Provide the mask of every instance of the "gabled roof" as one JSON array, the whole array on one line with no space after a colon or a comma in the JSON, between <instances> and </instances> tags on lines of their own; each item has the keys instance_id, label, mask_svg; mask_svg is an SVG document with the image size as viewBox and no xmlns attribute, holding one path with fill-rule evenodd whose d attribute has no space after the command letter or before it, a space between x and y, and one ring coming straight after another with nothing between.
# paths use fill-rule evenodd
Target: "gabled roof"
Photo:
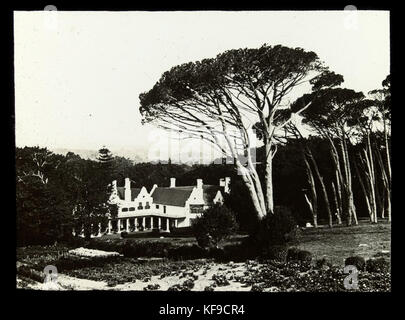
<instances>
[{"instance_id":1,"label":"gabled roof","mask_svg":"<svg viewBox=\"0 0 405 320\"><path fill-rule=\"evenodd\" d=\"M184 207L186 202L189 198L193 190L194 186L186 186L184 187L176 187L172 188L168 187L157 187L151 195L153 199L153 203L158 204L176 206Z\"/></svg>"},{"instance_id":2,"label":"gabled roof","mask_svg":"<svg viewBox=\"0 0 405 320\"><path fill-rule=\"evenodd\" d=\"M203 195L204 201L206 205L211 205L216 195L219 190L223 191L223 187L218 186L214 185L203 185Z\"/></svg>"},{"instance_id":3,"label":"gabled roof","mask_svg":"<svg viewBox=\"0 0 405 320\"><path fill-rule=\"evenodd\" d=\"M166 187L157 187L151 195L153 199L153 203L158 204L176 206L184 207L186 202L189 198L193 190L194 186L183 186L181 187L172 187L174 188ZM211 205L218 191L223 189L222 187L213 185L203 185L203 200L206 205Z\"/></svg>"},{"instance_id":4,"label":"gabled roof","mask_svg":"<svg viewBox=\"0 0 405 320\"><path fill-rule=\"evenodd\" d=\"M131 201L133 201L139 194L141 192L141 188L131 188ZM125 187L117 187L117 192L120 199L124 200L125 198Z\"/></svg>"}]
</instances>

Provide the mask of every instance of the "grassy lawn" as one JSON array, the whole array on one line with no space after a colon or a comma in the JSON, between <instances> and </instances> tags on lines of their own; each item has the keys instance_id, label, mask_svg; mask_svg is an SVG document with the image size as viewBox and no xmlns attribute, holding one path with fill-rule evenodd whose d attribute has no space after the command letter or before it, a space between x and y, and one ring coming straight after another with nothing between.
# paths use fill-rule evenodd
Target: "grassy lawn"
<instances>
[{"instance_id":1,"label":"grassy lawn","mask_svg":"<svg viewBox=\"0 0 405 320\"><path fill-rule=\"evenodd\" d=\"M316 228L309 228L302 231L298 238L299 241L298 248L312 252L315 258L318 259L325 257L334 264L341 265L344 263L344 259L350 256L357 255L362 256L366 259L370 258L376 255L381 255L381 250L386 250L390 253L383 254L388 258L390 257L391 245L391 224L386 222L380 222L374 225L366 221L360 221L359 225L350 227L344 226L337 226L331 229L327 227Z\"/></svg>"}]
</instances>

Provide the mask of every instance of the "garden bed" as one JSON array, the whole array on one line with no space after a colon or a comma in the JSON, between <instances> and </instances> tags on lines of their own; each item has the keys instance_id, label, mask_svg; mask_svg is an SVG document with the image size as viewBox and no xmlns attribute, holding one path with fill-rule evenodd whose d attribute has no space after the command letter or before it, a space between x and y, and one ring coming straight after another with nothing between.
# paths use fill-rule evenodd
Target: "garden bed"
<instances>
[{"instance_id":1,"label":"garden bed","mask_svg":"<svg viewBox=\"0 0 405 320\"><path fill-rule=\"evenodd\" d=\"M310 264L293 261L286 263L271 261L260 263L254 260L238 263L218 263L211 260L192 260L188 261L156 260L146 262L128 258L122 258L118 261L110 262L98 267L86 267L67 271L58 278L59 289L70 290L142 290L149 291L154 290L167 291L237 291L302 292L354 291L379 292L391 290L391 280L390 273L386 271L374 270L374 272L360 271L358 275L358 289L345 289L344 280L347 276L342 267L333 266L323 263L316 263ZM46 286L37 282L36 286L25 282L25 288L46 289Z\"/></svg>"}]
</instances>

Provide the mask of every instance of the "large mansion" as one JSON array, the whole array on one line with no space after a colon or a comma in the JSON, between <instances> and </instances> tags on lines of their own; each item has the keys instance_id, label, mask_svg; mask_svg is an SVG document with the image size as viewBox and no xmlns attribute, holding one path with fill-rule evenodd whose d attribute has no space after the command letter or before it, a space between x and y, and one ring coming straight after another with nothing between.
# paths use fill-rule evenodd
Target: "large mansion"
<instances>
[{"instance_id":1,"label":"large mansion","mask_svg":"<svg viewBox=\"0 0 405 320\"><path fill-rule=\"evenodd\" d=\"M219 179L219 185L204 185L202 179L197 179L195 186L176 186L176 178L170 178L170 187L159 187L155 184L149 193L145 187L139 188L132 188L130 179L126 177L124 186L117 186L117 182L113 180L113 190L111 198L111 202L118 204L118 216L109 220L107 234L124 231L131 232L149 230L159 230L170 232L170 228L184 227L188 227L196 217L200 216L203 211L216 203L223 203L225 193L229 193L230 177Z\"/></svg>"}]
</instances>

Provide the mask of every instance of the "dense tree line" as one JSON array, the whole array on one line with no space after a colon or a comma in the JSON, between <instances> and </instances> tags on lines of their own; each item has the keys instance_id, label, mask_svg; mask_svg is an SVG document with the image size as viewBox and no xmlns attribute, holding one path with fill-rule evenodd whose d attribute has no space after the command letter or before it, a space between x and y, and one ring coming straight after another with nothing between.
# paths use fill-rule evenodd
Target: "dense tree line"
<instances>
[{"instance_id":1,"label":"dense tree line","mask_svg":"<svg viewBox=\"0 0 405 320\"><path fill-rule=\"evenodd\" d=\"M105 226L107 219L107 214L116 215L116 208L108 202L111 192L111 172L110 165L101 160L95 161L82 159L77 155L69 152L65 156L52 153L45 148L34 147L16 148L16 200L17 222L17 245L34 244L47 244L62 240L69 240L72 236L73 229L79 232L83 231L87 239L92 234L97 233L99 224Z\"/></svg>"}]
</instances>

